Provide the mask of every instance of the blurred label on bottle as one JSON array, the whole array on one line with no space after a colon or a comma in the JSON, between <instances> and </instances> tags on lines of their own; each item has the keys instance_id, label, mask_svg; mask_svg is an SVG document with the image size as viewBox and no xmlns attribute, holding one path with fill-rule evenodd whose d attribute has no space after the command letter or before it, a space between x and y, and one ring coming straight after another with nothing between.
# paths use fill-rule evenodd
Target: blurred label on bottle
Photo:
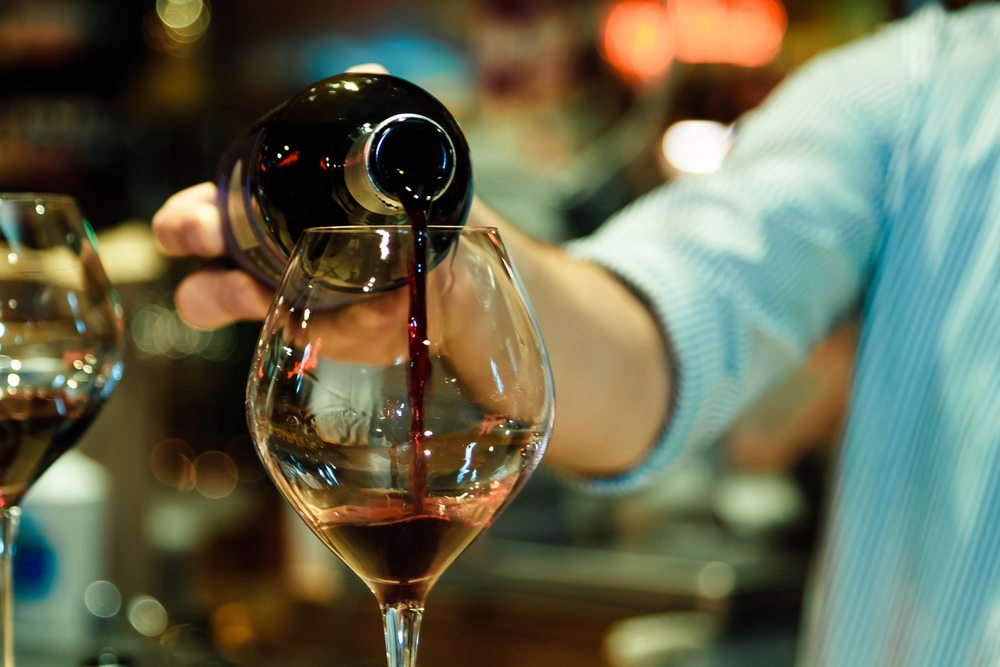
<instances>
[{"instance_id":1,"label":"blurred label on bottle","mask_svg":"<svg viewBox=\"0 0 1000 667\"><path fill-rule=\"evenodd\" d=\"M14 557L15 630L18 649L33 651L64 651L85 647L93 637L97 620L85 603L85 592L90 583L107 578L109 548L110 476L103 466L77 451L71 450L64 455L35 483L22 504L23 514Z\"/></svg>"}]
</instances>

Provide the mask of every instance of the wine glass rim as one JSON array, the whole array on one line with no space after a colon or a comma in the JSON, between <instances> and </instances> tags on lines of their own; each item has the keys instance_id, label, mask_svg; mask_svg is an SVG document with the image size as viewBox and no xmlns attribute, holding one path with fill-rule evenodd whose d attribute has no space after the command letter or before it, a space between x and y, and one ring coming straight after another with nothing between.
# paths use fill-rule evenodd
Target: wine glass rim
<instances>
[{"instance_id":1,"label":"wine glass rim","mask_svg":"<svg viewBox=\"0 0 1000 667\"><path fill-rule=\"evenodd\" d=\"M383 231L403 231L410 232L415 229L412 225L353 225L349 226L336 226L312 227L304 230L303 234L347 233L351 234L366 233L377 233ZM451 233L458 232L483 232L492 233L497 232L497 227L487 226L445 225L426 225L426 232L447 232Z\"/></svg>"},{"instance_id":2,"label":"wine glass rim","mask_svg":"<svg viewBox=\"0 0 1000 667\"><path fill-rule=\"evenodd\" d=\"M30 192L0 192L0 202L20 202L24 201L31 202L36 202L40 200L50 202L75 202L74 196L58 193Z\"/></svg>"}]
</instances>

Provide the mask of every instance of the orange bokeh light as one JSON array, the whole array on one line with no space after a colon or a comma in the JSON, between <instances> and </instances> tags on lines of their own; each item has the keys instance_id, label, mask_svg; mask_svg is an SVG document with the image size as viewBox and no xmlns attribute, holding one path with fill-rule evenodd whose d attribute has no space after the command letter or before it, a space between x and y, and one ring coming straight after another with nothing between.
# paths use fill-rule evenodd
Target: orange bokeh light
<instances>
[{"instance_id":1,"label":"orange bokeh light","mask_svg":"<svg viewBox=\"0 0 1000 667\"><path fill-rule=\"evenodd\" d=\"M729 63L749 67L765 65L773 61L779 54L787 24L787 16L780 0L671 0L668 4L668 12L675 30L678 59L690 63Z\"/></svg>"},{"instance_id":2,"label":"orange bokeh light","mask_svg":"<svg viewBox=\"0 0 1000 667\"><path fill-rule=\"evenodd\" d=\"M605 19L601 43L603 56L610 64L627 77L643 80L650 80L664 75L669 69L674 57L674 36L670 28L667 15L661 3L645 0L628 0L614 5Z\"/></svg>"},{"instance_id":3,"label":"orange bokeh light","mask_svg":"<svg viewBox=\"0 0 1000 667\"><path fill-rule=\"evenodd\" d=\"M648 0L627 0L613 4L608 13L601 32L600 44L604 58L626 77L646 81L660 77L668 71L673 59L689 63L727 63L750 67L766 65L774 60L779 53L787 26L787 15L781 0L668 0L664 3Z\"/></svg>"}]
</instances>

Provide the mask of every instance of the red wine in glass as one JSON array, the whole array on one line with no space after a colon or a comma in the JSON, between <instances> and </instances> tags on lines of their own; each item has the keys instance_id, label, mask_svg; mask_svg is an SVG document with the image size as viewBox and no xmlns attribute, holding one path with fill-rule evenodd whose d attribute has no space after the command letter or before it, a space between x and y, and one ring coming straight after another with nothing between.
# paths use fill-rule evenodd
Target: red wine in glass
<instances>
[{"instance_id":1,"label":"red wine in glass","mask_svg":"<svg viewBox=\"0 0 1000 667\"><path fill-rule=\"evenodd\" d=\"M468 484L462 494L435 494L436 479L418 507L406 491L392 491L372 498L373 488L361 492L362 485L372 485L368 471L357 469L352 445L325 441L321 452L302 446L309 429L294 430L271 429L268 442L269 460L282 471L282 490L296 508L305 514L318 537L370 586L382 605L422 599L447 567L492 521L528 472L533 451L543 434L535 430L505 429L498 433L464 433L438 438L427 446L433 446L434 478L447 480L450 487L459 477ZM368 454L390 457L387 445ZM308 474L313 483L284 484L296 478L301 481ZM477 481L482 470L489 470L489 480ZM314 480L327 478L329 486L317 484Z\"/></svg>"},{"instance_id":2,"label":"red wine in glass","mask_svg":"<svg viewBox=\"0 0 1000 667\"><path fill-rule=\"evenodd\" d=\"M34 481L60 456L73 445L86 430L97 413L95 406L58 390L51 392L32 392L29 396L24 392L9 393L0 399L0 496L5 506L17 505Z\"/></svg>"},{"instance_id":3,"label":"red wine in glass","mask_svg":"<svg viewBox=\"0 0 1000 667\"><path fill-rule=\"evenodd\" d=\"M441 575L454 556L461 552L479 533L483 527L445 516L413 515L407 514L400 518L379 523L333 523L320 536L324 542L366 581L382 604L389 604L424 599L431 586Z\"/></svg>"}]
</instances>

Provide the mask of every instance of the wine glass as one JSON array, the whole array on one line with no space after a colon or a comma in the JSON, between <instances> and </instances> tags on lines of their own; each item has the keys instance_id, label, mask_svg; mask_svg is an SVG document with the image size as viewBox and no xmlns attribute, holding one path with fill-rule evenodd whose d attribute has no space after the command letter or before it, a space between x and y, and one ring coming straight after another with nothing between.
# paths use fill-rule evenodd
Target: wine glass
<instances>
[{"instance_id":1,"label":"wine glass","mask_svg":"<svg viewBox=\"0 0 1000 667\"><path fill-rule=\"evenodd\" d=\"M510 501L538 463L549 440L554 414L553 384L546 354L531 307L495 228L393 227L320 228L305 231L293 252L260 336L248 386L248 422L259 453L277 487L318 537L367 583L382 607L389 667L414 667L424 597L446 568ZM414 262L415 239L426 239L427 263Z\"/></svg>"},{"instance_id":2,"label":"wine glass","mask_svg":"<svg viewBox=\"0 0 1000 667\"><path fill-rule=\"evenodd\" d=\"M93 243L94 235L71 196L30 194L0 194L0 526L2 534L0 562L0 606L3 667L13 667L12 553L20 516L19 503L34 481L84 433L121 376L123 312L110 288Z\"/></svg>"}]
</instances>

